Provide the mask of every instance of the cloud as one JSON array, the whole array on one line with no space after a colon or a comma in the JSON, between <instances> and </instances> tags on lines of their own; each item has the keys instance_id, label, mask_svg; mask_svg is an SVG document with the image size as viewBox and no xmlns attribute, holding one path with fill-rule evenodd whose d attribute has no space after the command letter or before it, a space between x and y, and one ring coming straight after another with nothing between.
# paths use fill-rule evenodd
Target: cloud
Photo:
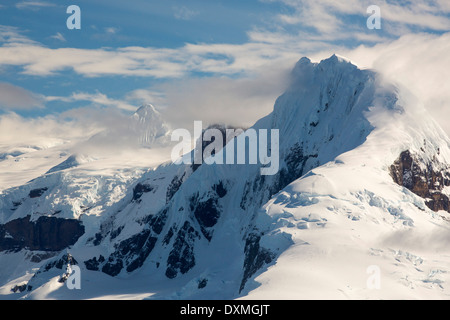
<instances>
[{"instance_id":1,"label":"cloud","mask_svg":"<svg viewBox=\"0 0 450 320\"><path fill-rule=\"evenodd\" d=\"M130 111L136 111L136 106L130 104L125 101L118 99L113 99L102 93L98 92L94 93L76 92L71 95L67 97L61 96L48 96L44 99L49 102L56 101L60 101L69 103L73 102L82 101L86 101L94 105L112 107L119 109Z\"/></svg>"},{"instance_id":2,"label":"cloud","mask_svg":"<svg viewBox=\"0 0 450 320\"><path fill-rule=\"evenodd\" d=\"M46 147L56 141L75 141L79 139L83 139L97 132L97 128L86 123L70 120L64 120L55 116L50 116L35 118L25 118L13 113L0 115L0 145L5 146L12 146L16 147L23 146L31 146Z\"/></svg>"},{"instance_id":3,"label":"cloud","mask_svg":"<svg viewBox=\"0 0 450 320\"><path fill-rule=\"evenodd\" d=\"M135 47L90 49L64 48L52 49L39 44L11 42L9 40L6 44L0 47L0 65L18 66L23 69L22 74L41 76L48 76L55 75L67 70L72 70L81 75L89 77L121 75L130 76L162 78L169 78L180 77L193 73L225 74L230 75L248 72L273 61L298 56L296 45L290 45L285 51L269 43L249 43L241 45L223 44L187 44L183 47L172 49L167 48Z\"/></svg>"},{"instance_id":4,"label":"cloud","mask_svg":"<svg viewBox=\"0 0 450 320\"><path fill-rule=\"evenodd\" d=\"M139 148L138 140L130 129L131 123L130 112L125 112L116 108L107 109L96 106L88 106L82 108L72 109L57 115L49 115L44 117L30 118L23 117L11 112L0 116L0 146L12 147L29 146L35 146L41 148L46 148L64 143L71 143L67 147L71 153L86 153L95 156L104 156L104 152L118 153L123 149L134 149Z\"/></svg>"},{"instance_id":5,"label":"cloud","mask_svg":"<svg viewBox=\"0 0 450 320\"><path fill-rule=\"evenodd\" d=\"M159 78L164 77L172 77L179 76L184 73L185 68L181 63L170 58L173 55L176 60L176 53L170 49L161 49L130 47L115 49L87 49L67 48L51 49L38 44L30 44L14 43L0 47L0 65L4 65L17 66L23 68L22 74L41 76L48 76L55 75L63 71L70 70L87 77L91 77L112 75L143 76Z\"/></svg>"},{"instance_id":6,"label":"cloud","mask_svg":"<svg viewBox=\"0 0 450 320\"><path fill-rule=\"evenodd\" d=\"M284 65L276 64L267 66L250 76L237 79L225 77L211 77L203 79L185 79L161 85L156 88L163 94L159 98L164 107L160 110L166 120L175 128L191 128L195 120L201 120L205 126L220 123L244 127L252 126L257 120L272 112L275 99L287 88L288 75L292 66L289 62Z\"/></svg>"},{"instance_id":7,"label":"cloud","mask_svg":"<svg viewBox=\"0 0 450 320\"><path fill-rule=\"evenodd\" d=\"M241 44L209 43L189 43L176 48L140 47L136 46L113 48L81 49L77 48L50 48L25 38L18 29L0 29L0 41L4 43L0 48L0 65L17 66L22 74L38 76L53 76L69 70L86 77L115 76L129 76L163 78L180 78L196 73L204 73L212 76L221 75L239 75L249 73L262 66L275 60L289 60L330 48L338 49L364 44L372 44L393 40L404 34L425 31L434 31L443 32L450 29L450 11L448 3L443 0L432 2L425 0L413 0L399 4L391 0L382 0L378 4L381 8L383 30L379 32L370 31L366 27L367 7L372 4L369 0L349 0L344 2L331 0L318 1L310 0L261 0L265 2L280 2L290 9L278 14L262 26L248 31L248 41ZM174 14L180 19L189 19L199 13L184 6L173 6ZM45 6L51 3L36 1L22 1L19 6ZM102 36L117 34L118 29L114 27L105 28ZM63 40L62 34L55 34L53 38Z\"/></svg>"},{"instance_id":8,"label":"cloud","mask_svg":"<svg viewBox=\"0 0 450 320\"><path fill-rule=\"evenodd\" d=\"M165 107L167 102L166 97L164 93L160 91L156 91L155 89L136 89L126 94L125 100L136 105L141 105L150 103L155 106L161 107Z\"/></svg>"},{"instance_id":9,"label":"cloud","mask_svg":"<svg viewBox=\"0 0 450 320\"><path fill-rule=\"evenodd\" d=\"M331 34L336 39L347 39L354 33L367 32L365 18L369 16L366 11L369 6L375 4L381 8L382 29L386 36L397 36L416 31L418 27L422 31L428 30L442 32L450 31L450 9L448 3L442 0L433 2L426 0L415 0L398 2L393 0L382 0L375 3L370 0L350 0L344 1L324 0L320 1L310 0L299 1L295 0L263 0L267 2L279 2L291 9L289 13L278 14L276 21L282 25L297 25L308 29L309 34L328 38Z\"/></svg>"},{"instance_id":10,"label":"cloud","mask_svg":"<svg viewBox=\"0 0 450 320\"><path fill-rule=\"evenodd\" d=\"M426 33L404 35L399 39L369 47L364 45L352 50L347 49L340 53L349 58L361 67L374 69L386 76L389 80L400 84L409 90L420 100L449 136L450 134L450 54L450 33L439 35L433 35Z\"/></svg>"},{"instance_id":11,"label":"cloud","mask_svg":"<svg viewBox=\"0 0 450 320\"><path fill-rule=\"evenodd\" d=\"M33 10L38 10L42 8L55 6L55 4L47 2L41 1L21 1L16 4L16 8L20 10L26 9Z\"/></svg>"},{"instance_id":12,"label":"cloud","mask_svg":"<svg viewBox=\"0 0 450 320\"><path fill-rule=\"evenodd\" d=\"M50 38L52 38L60 41L65 42L67 41L63 35L59 32L55 33L57 34L51 36Z\"/></svg>"},{"instance_id":13,"label":"cloud","mask_svg":"<svg viewBox=\"0 0 450 320\"><path fill-rule=\"evenodd\" d=\"M12 46L28 44L29 45L39 45L38 43L30 39L22 34L20 29L17 27L0 25L0 43L4 43L6 45L14 45Z\"/></svg>"},{"instance_id":14,"label":"cloud","mask_svg":"<svg viewBox=\"0 0 450 320\"><path fill-rule=\"evenodd\" d=\"M211 76L222 75L240 75L250 73L264 65L276 60L288 60L293 61L299 57L332 48L337 50L362 44L372 44L393 40L406 33L420 33L417 31L442 31L450 29L449 6L440 0L434 3L423 0L414 0L402 7L391 0L379 2L382 12L383 30L379 32L369 31L366 26L367 8L372 2L368 0L350 0L342 3L332 0L317 1L309 0L264 0L268 2L280 2L292 9L279 14L270 22L248 31L248 42L240 44L214 43L189 43L176 48L140 47L136 46L113 48L81 49L77 48L49 48L39 43L27 41L18 29L0 31L0 41L4 42L0 49L0 65L18 66L22 74L40 76L53 76L69 70L86 77L117 76L128 76L160 78L179 78L198 73L203 73ZM172 7L178 19L190 19L198 13L183 6ZM114 27L104 29L103 37L117 34L118 29ZM53 38L63 40L62 34L55 34Z\"/></svg>"},{"instance_id":15,"label":"cloud","mask_svg":"<svg viewBox=\"0 0 450 320\"><path fill-rule=\"evenodd\" d=\"M380 241L383 245L391 247L392 249L396 249L418 251L433 251L439 253L446 253L450 251L450 229L436 227L436 228L426 231L418 229L401 230L393 232L383 236Z\"/></svg>"},{"instance_id":16,"label":"cloud","mask_svg":"<svg viewBox=\"0 0 450 320\"><path fill-rule=\"evenodd\" d=\"M107 34L116 34L119 30L118 28L112 27L108 27L104 29Z\"/></svg>"},{"instance_id":17,"label":"cloud","mask_svg":"<svg viewBox=\"0 0 450 320\"><path fill-rule=\"evenodd\" d=\"M26 110L36 108L44 108L42 97L27 90L21 87L13 85L9 83L4 82L0 82L0 109L9 110Z\"/></svg>"},{"instance_id":18,"label":"cloud","mask_svg":"<svg viewBox=\"0 0 450 320\"><path fill-rule=\"evenodd\" d=\"M179 20L191 20L191 19L199 14L199 12L188 8L184 6L175 6L172 8L174 13L174 17Z\"/></svg>"}]
</instances>

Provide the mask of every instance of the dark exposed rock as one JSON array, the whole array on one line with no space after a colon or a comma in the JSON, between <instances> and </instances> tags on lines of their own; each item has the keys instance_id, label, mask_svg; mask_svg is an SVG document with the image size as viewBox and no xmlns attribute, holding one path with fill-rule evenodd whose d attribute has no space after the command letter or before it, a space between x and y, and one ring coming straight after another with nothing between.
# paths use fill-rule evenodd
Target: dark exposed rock
<instances>
[{"instance_id":1,"label":"dark exposed rock","mask_svg":"<svg viewBox=\"0 0 450 320\"><path fill-rule=\"evenodd\" d=\"M146 259L154 248L160 234L167 220L167 208L155 215L151 215L141 221L141 223L145 223L146 227L138 234L126 239L115 245L115 250L109 257L107 261L103 266L101 270L108 275L115 276L119 274L125 266L127 272L131 272L141 267L144 263Z\"/></svg>"},{"instance_id":2,"label":"dark exposed rock","mask_svg":"<svg viewBox=\"0 0 450 320\"><path fill-rule=\"evenodd\" d=\"M164 236L163 244L168 245L174 234L174 228L172 225L169 230L165 237Z\"/></svg>"},{"instance_id":3,"label":"dark exposed rock","mask_svg":"<svg viewBox=\"0 0 450 320\"><path fill-rule=\"evenodd\" d=\"M246 241L244 252L245 253L244 266L243 265L244 271L243 276L240 287L240 292L244 289L245 285L249 278L265 265L271 263L276 256L268 250L260 246L260 242L261 236L252 232L247 238Z\"/></svg>"},{"instance_id":4,"label":"dark exposed rock","mask_svg":"<svg viewBox=\"0 0 450 320\"><path fill-rule=\"evenodd\" d=\"M216 192L219 197L219 198L223 198L227 193L227 190L224 185L222 181L219 182L221 183L213 185L213 190Z\"/></svg>"},{"instance_id":5,"label":"dark exposed rock","mask_svg":"<svg viewBox=\"0 0 450 320\"><path fill-rule=\"evenodd\" d=\"M19 251L26 248L26 249L38 251L59 251L72 245L84 234L85 230L83 225L77 220L42 216L36 221L30 221L30 216L13 220L3 225L0 225L0 251Z\"/></svg>"},{"instance_id":6,"label":"dark exposed rock","mask_svg":"<svg viewBox=\"0 0 450 320\"><path fill-rule=\"evenodd\" d=\"M158 238L156 237L148 236L144 243L142 243L142 244L138 241L135 247L131 246L131 250L125 254L129 254L130 251L135 253L136 257L129 262L126 268L127 272L131 272L137 269L143 265L145 261L145 260L153 249L155 245ZM132 251L133 250L138 247L140 247L140 250L138 252L134 251Z\"/></svg>"},{"instance_id":7,"label":"dark exposed rock","mask_svg":"<svg viewBox=\"0 0 450 320\"><path fill-rule=\"evenodd\" d=\"M304 174L307 169L306 166L308 160L317 158L318 154L304 154L303 149L297 142L289 151L284 158L284 166L280 166L281 169L268 184L267 176L258 175L252 180L246 182L240 204L241 210L247 210L250 205L256 206L260 206L266 202L275 194L285 187L290 183L299 178ZM267 190L261 197L261 190L265 189ZM258 197L254 197L254 194L258 194Z\"/></svg>"},{"instance_id":8,"label":"dark exposed rock","mask_svg":"<svg viewBox=\"0 0 450 320\"><path fill-rule=\"evenodd\" d=\"M145 260L155 245L157 238L151 236L151 229L145 229L140 233L119 243L116 247L116 251L110 256L107 263L103 266L102 271L108 275L115 276L119 274L124 266L124 261L127 267L126 271L131 272L143 265Z\"/></svg>"},{"instance_id":9,"label":"dark exposed rock","mask_svg":"<svg viewBox=\"0 0 450 320\"><path fill-rule=\"evenodd\" d=\"M16 207L20 206L22 203L23 202L17 201L13 201L13 206Z\"/></svg>"},{"instance_id":10,"label":"dark exposed rock","mask_svg":"<svg viewBox=\"0 0 450 320\"><path fill-rule=\"evenodd\" d=\"M45 187L44 188L34 189L29 192L29 198L38 198L42 196L42 195L49 189Z\"/></svg>"},{"instance_id":11,"label":"dark exposed rock","mask_svg":"<svg viewBox=\"0 0 450 320\"><path fill-rule=\"evenodd\" d=\"M61 258L48 263L43 267L44 271L48 271L53 268L61 269L61 270L68 264L74 265L78 265L78 263L77 261L72 255L68 254L64 254Z\"/></svg>"},{"instance_id":12,"label":"dark exposed rock","mask_svg":"<svg viewBox=\"0 0 450 320\"><path fill-rule=\"evenodd\" d=\"M181 186L183 182L184 176L185 178L185 172L181 177L175 176L172 180L167 190L166 195L166 203L168 203L173 196L179 189Z\"/></svg>"},{"instance_id":13,"label":"dark exposed rock","mask_svg":"<svg viewBox=\"0 0 450 320\"><path fill-rule=\"evenodd\" d=\"M122 271L123 267L123 263L121 259L117 259L113 256L110 256L107 263L103 266L102 271L102 272L111 276L116 276Z\"/></svg>"},{"instance_id":14,"label":"dark exposed rock","mask_svg":"<svg viewBox=\"0 0 450 320\"><path fill-rule=\"evenodd\" d=\"M166 275L169 279L173 279L177 276L180 271L181 275L186 273L195 266L194 244L196 239L200 239L200 236L196 230L192 227L188 221L185 221L183 226L178 233L175 242L171 251L168 258L167 263Z\"/></svg>"},{"instance_id":15,"label":"dark exposed rock","mask_svg":"<svg viewBox=\"0 0 450 320\"><path fill-rule=\"evenodd\" d=\"M95 234L93 238L92 237L87 240L87 242L92 242L94 246L96 246L100 245L104 238L105 239L108 235L109 234L114 234L114 236L118 236L121 232L121 228L120 227L111 231L113 227L113 225L110 220L108 220L100 225L100 231Z\"/></svg>"},{"instance_id":16,"label":"dark exposed rock","mask_svg":"<svg viewBox=\"0 0 450 320\"><path fill-rule=\"evenodd\" d=\"M84 263L86 267L86 269L93 271L98 271L99 269L100 264L102 264L105 260L105 259L101 254L98 259L95 257L86 261L84 261Z\"/></svg>"},{"instance_id":17,"label":"dark exposed rock","mask_svg":"<svg viewBox=\"0 0 450 320\"><path fill-rule=\"evenodd\" d=\"M208 282L208 279L202 279L198 281L198 289L202 289L205 288Z\"/></svg>"},{"instance_id":18,"label":"dark exposed rock","mask_svg":"<svg viewBox=\"0 0 450 320\"><path fill-rule=\"evenodd\" d=\"M116 229L112 231L111 231L110 235L110 239L112 240L116 238L118 236L119 236L124 227L122 226L121 226Z\"/></svg>"},{"instance_id":19,"label":"dark exposed rock","mask_svg":"<svg viewBox=\"0 0 450 320\"><path fill-rule=\"evenodd\" d=\"M10 290L15 293L19 292L19 293L23 292L27 289L27 285L26 283L21 285L16 285Z\"/></svg>"},{"instance_id":20,"label":"dark exposed rock","mask_svg":"<svg viewBox=\"0 0 450 320\"><path fill-rule=\"evenodd\" d=\"M203 155L206 148L211 144L215 142L215 137L213 136L210 141L206 140L204 136L206 130L215 129L221 131L222 142L221 140L222 149L230 141L236 136L242 133L245 129L231 126L226 126L218 124L213 124L203 131L201 136L202 140L201 146L198 142L194 151L194 157L192 167L194 173L203 162ZM211 155L215 155L215 153L221 150L212 150ZM236 134L226 134L234 132ZM201 163L195 163L199 161ZM229 132L226 131L229 130Z\"/></svg>"},{"instance_id":21,"label":"dark exposed rock","mask_svg":"<svg viewBox=\"0 0 450 320\"><path fill-rule=\"evenodd\" d=\"M101 232L99 232L94 235L93 244L96 246L100 245L101 242L103 238L103 236Z\"/></svg>"},{"instance_id":22,"label":"dark exposed rock","mask_svg":"<svg viewBox=\"0 0 450 320\"><path fill-rule=\"evenodd\" d=\"M450 186L450 173L449 168L439 163L434 158L432 162L427 163L418 155L412 155L409 150L401 152L399 157L390 168L390 174L395 182L411 191L417 195L425 199L425 203L431 210L435 211L444 210L450 213L450 201L447 195L443 194L442 191L445 186ZM434 169L438 167L443 169Z\"/></svg>"},{"instance_id":23,"label":"dark exposed rock","mask_svg":"<svg viewBox=\"0 0 450 320\"><path fill-rule=\"evenodd\" d=\"M219 205L217 197L219 197L215 194L208 194L206 200L199 200L199 194L195 193L189 200L189 207L191 212L193 212L195 218L199 224L202 232L205 237L210 241L212 237L212 232L211 228L216 224L220 216L221 212L221 208Z\"/></svg>"},{"instance_id":24,"label":"dark exposed rock","mask_svg":"<svg viewBox=\"0 0 450 320\"><path fill-rule=\"evenodd\" d=\"M146 193L150 192L154 190L154 187L145 184L139 183L134 187L133 192L133 201L140 202L140 199L144 193Z\"/></svg>"},{"instance_id":25,"label":"dark exposed rock","mask_svg":"<svg viewBox=\"0 0 450 320\"><path fill-rule=\"evenodd\" d=\"M194 215L197 220L200 224L201 230L205 237L210 241L212 237L212 231L208 230L216 224L220 216L220 209L218 205L217 199L213 198L209 198L208 200L198 203L194 211Z\"/></svg>"}]
</instances>

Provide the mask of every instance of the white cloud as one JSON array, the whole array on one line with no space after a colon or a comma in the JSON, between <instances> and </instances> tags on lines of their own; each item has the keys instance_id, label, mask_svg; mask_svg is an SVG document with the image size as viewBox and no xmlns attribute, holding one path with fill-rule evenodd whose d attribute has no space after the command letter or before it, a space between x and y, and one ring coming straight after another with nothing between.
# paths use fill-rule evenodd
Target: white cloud
<instances>
[{"instance_id":1,"label":"white cloud","mask_svg":"<svg viewBox=\"0 0 450 320\"><path fill-rule=\"evenodd\" d=\"M225 77L210 77L203 79L185 79L165 84L156 88L164 94L160 99L164 107L160 111L173 128L192 128L194 120L201 120L205 126L217 123L246 127L253 125L257 120L272 112L275 99L287 88L288 75L292 67L291 63L277 64L267 65L261 70L251 76L237 79L233 79Z\"/></svg>"},{"instance_id":2,"label":"white cloud","mask_svg":"<svg viewBox=\"0 0 450 320\"><path fill-rule=\"evenodd\" d=\"M43 99L42 97L27 90L21 87L10 84L11 83L0 82L0 109L7 110L23 110L43 107Z\"/></svg>"},{"instance_id":3,"label":"white cloud","mask_svg":"<svg viewBox=\"0 0 450 320\"><path fill-rule=\"evenodd\" d=\"M382 10L383 32L368 32L365 22L366 9L373 2L369 0L354 0L342 1L326 0L322 1L308 0L263 0L267 2L280 2L291 8L289 13L278 14L272 24L267 23L264 28L255 28L248 32L248 42L241 44L189 44L176 48L132 47L87 49L69 48L53 49L32 41L23 36L18 29L9 29L0 27L0 41L4 43L0 48L0 65L10 65L20 67L24 74L40 76L54 75L69 70L87 77L122 75L161 78L178 78L197 72L225 75L233 75L252 72L256 69L275 60L293 59L329 48L341 49L335 45L337 41L361 42L366 44L384 42L406 33L411 33L412 28L441 31L450 29L449 4L443 0L432 2L425 0L413 0L401 5L391 0L383 0L378 3ZM191 18L198 13L184 6L172 6L177 18ZM50 5L46 2L33 1L20 2L21 6ZM118 29L114 27L105 28L104 36L116 34ZM62 34L55 34L53 38L63 40ZM286 31L291 26L291 32Z\"/></svg>"},{"instance_id":4,"label":"white cloud","mask_svg":"<svg viewBox=\"0 0 450 320\"><path fill-rule=\"evenodd\" d=\"M66 42L67 41L63 35L59 32L55 33L57 34L51 36L51 38L64 42Z\"/></svg>"},{"instance_id":5,"label":"white cloud","mask_svg":"<svg viewBox=\"0 0 450 320\"><path fill-rule=\"evenodd\" d=\"M96 128L85 123L78 121L69 120L65 121L60 118L53 116L49 116L37 118L24 118L14 113L9 113L0 116L0 145L5 146L26 146L30 145L43 146L49 141L62 140L70 141L79 139L83 139L97 132Z\"/></svg>"},{"instance_id":6,"label":"white cloud","mask_svg":"<svg viewBox=\"0 0 450 320\"><path fill-rule=\"evenodd\" d=\"M188 8L184 6L175 6L171 9L173 9L175 18L181 20L191 20L191 19L199 14L199 12Z\"/></svg>"},{"instance_id":7,"label":"white cloud","mask_svg":"<svg viewBox=\"0 0 450 320\"><path fill-rule=\"evenodd\" d=\"M342 49L336 46L336 41L348 41L352 43L358 42L367 44L385 42L405 33L411 33L411 28L428 29L440 31L450 29L449 7L443 2L432 3L424 0L411 1L411 5L401 6L391 1L383 1L379 4L382 10L383 32L369 32L365 25L366 10L371 1L350 0L345 2L339 2L332 0L317 1L309 0L264 0L281 2L293 9L291 13L278 14L272 25L268 24L265 28L255 28L248 32L248 42L241 44L210 44L202 43L185 45L177 48L133 47L88 49L68 48L53 49L27 40L17 29L0 31L0 41L5 42L0 48L0 65L10 65L20 67L24 74L40 76L54 75L69 70L87 77L110 76L118 75L161 78L180 78L191 73L209 73L213 75L233 75L250 73L264 65L275 61L291 60L330 48ZM173 7L179 11L179 18L188 18L195 14L184 7ZM114 27L105 28L104 36L116 34L118 29ZM296 26L297 32L285 30L291 25ZM63 40L62 34L56 34L53 38Z\"/></svg>"},{"instance_id":8,"label":"white cloud","mask_svg":"<svg viewBox=\"0 0 450 320\"><path fill-rule=\"evenodd\" d=\"M116 34L119 30L118 28L112 27L108 27L104 29L107 34Z\"/></svg>"},{"instance_id":9,"label":"white cloud","mask_svg":"<svg viewBox=\"0 0 450 320\"><path fill-rule=\"evenodd\" d=\"M415 0L398 2L393 0L382 0L375 3L371 0L349 0L345 1L325 0L318 1L312 0L263 0L267 2L280 2L290 8L292 12L279 14L275 23L282 26L293 25L313 30L309 35L327 38L331 36L335 39L350 39L354 33L367 33L365 18L369 16L366 11L369 6L375 4L381 8L382 29L386 36L398 36L417 31L417 29L444 32L450 30L450 21L448 1L442 0L433 2L426 0Z\"/></svg>"},{"instance_id":10,"label":"white cloud","mask_svg":"<svg viewBox=\"0 0 450 320\"><path fill-rule=\"evenodd\" d=\"M0 65L9 65L21 67L24 74L40 76L54 75L66 70L70 70L87 77L114 75L139 76L161 78L181 77L192 72L204 72L230 75L250 71L274 60L298 56L298 45L294 43L285 48L280 48L268 43L249 43L240 45L222 44L188 44L177 49L142 47L128 47L113 49L104 48L98 49L88 49L66 48L52 49L39 44L31 43L8 42L0 48Z\"/></svg>"},{"instance_id":11,"label":"white cloud","mask_svg":"<svg viewBox=\"0 0 450 320\"><path fill-rule=\"evenodd\" d=\"M55 6L55 4L43 1L21 1L16 4L16 8L22 10L22 9L39 10L40 8L51 7Z\"/></svg>"},{"instance_id":12,"label":"white cloud","mask_svg":"<svg viewBox=\"0 0 450 320\"><path fill-rule=\"evenodd\" d=\"M19 28L11 26L8 26L0 25L0 43L5 43L5 45L23 45L25 44L38 45L38 43L30 39L23 35L22 34Z\"/></svg>"},{"instance_id":13,"label":"white cloud","mask_svg":"<svg viewBox=\"0 0 450 320\"><path fill-rule=\"evenodd\" d=\"M136 89L126 94L125 100L136 105L141 105L150 103L155 106L162 107L166 107L166 97L164 93L160 91L153 89Z\"/></svg>"},{"instance_id":14,"label":"white cloud","mask_svg":"<svg viewBox=\"0 0 450 320\"><path fill-rule=\"evenodd\" d=\"M450 54L450 33L439 35L433 35L423 33L406 35L396 40L386 43L379 44L372 47L361 46L353 50L342 51L343 55L349 58L361 67L372 68L382 73L390 80L401 84L417 96L444 130L450 135Z\"/></svg>"},{"instance_id":15,"label":"white cloud","mask_svg":"<svg viewBox=\"0 0 450 320\"><path fill-rule=\"evenodd\" d=\"M443 254L450 252L450 233L448 229L439 227L436 227L430 230L424 230L412 229L396 231L383 236L380 240L381 244L397 249L419 252L425 251L430 252L430 251Z\"/></svg>"},{"instance_id":16,"label":"white cloud","mask_svg":"<svg viewBox=\"0 0 450 320\"><path fill-rule=\"evenodd\" d=\"M131 124L130 112L125 112L116 108L105 108L94 106L73 109L64 112L58 115L49 115L44 117L32 118L25 118L11 112L6 114L0 115L0 146L18 147L21 146L34 146L45 148L56 143L70 143L70 152L74 153L81 152L85 152L94 155L102 155L105 151L118 153L123 149L134 149L139 147L135 134L130 128Z\"/></svg>"},{"instance_id":17,"label":"white cloud","mask_svg":"<svg viewBox=\"0 0 450 320\"><path fill-rule=\"evenodd\" d=\"M70 96L66 97L60 96L48 96L44 99L49 102L54 101L70 102L83 101L89 102L91 104L100 106L111 107L128 111L136 111L136 106L130 104L125 101L118 99L113 99L102 93L98 92L94 93L76 92Z\"/></svg>"}]
</instances>

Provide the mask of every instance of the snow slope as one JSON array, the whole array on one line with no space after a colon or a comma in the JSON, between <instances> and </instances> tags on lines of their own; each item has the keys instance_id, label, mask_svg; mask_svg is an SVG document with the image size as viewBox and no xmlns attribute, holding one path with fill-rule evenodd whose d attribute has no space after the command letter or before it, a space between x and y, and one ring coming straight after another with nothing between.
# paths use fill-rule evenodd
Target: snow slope
<instances>
[{"instance_id":1,"label":"snow slope","mask_svg":"<svg viewBox=\"0 0 450 320\"><path fill-rule=\"evenodd\" d=\"M8 271L0 275L0 294L7 299L79 298L222 299L314 299L318 298L369 299L446 298L448 294L449 257L447 248L448 212L430 210L429 200L393 181L391 167L403 151L408 150L428 178L438 172L447 172L450 161L449 139L408 90L385 82L375 71L361 70L343 58L335 55L316 64L304 57L293 68L291 86L276 101L273 112L255 124L252 129L278 129L280 134L280 171L272 176L261 175L261 164L192 166L167 163L146 171L128 169L105 176L97 161L82 163L38 178L26 185L4 191L0 198L1 223L12 222L31 214L31 221L38 221L40 215L54 215L82 222L86 232L68 249L82 270L82 290L69 290L57 280L64 270L66 250L55 252L5 251L0 253L0 266ZM25 285L25 290L19 293L10 292L15 285ZM229 143L245 139L244 133ZM216 155L221 156L228 152L225 147ZM407 181L409 171L403 171Z\"/></svg>"}]
</instances>

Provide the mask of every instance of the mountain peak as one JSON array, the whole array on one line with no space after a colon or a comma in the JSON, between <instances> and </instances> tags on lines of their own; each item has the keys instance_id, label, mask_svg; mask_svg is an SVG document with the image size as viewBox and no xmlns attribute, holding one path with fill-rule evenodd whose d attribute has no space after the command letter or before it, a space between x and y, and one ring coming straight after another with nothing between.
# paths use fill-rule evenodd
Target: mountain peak
<instances>
[{"instance_id":1,"label":"mountain peak","mask_svg":"<svg viewBox=\"0 0 450 320\"><path fill-rule=\"evenodd\" d=\"M139 107L132 117L132 129L138 134L140 143L147 145L147 144L151 144L161 137L165 137L170 130L159 111L151 104L147 103Z\"/></svg>"},{"instance_id":2,"label":"mountain peak","mask_svg":"<svg viewBox=\"0 0 450 320\"><path fill-rule=\"evenodd\" d=\"M351 60L343 56L337 54L333 54L332 56L326 59L322 60L323 61L329 61L335 63L343 63L341 62L348 63L352 63Z\"/></svg>"},{"instance_id":3,"label":"mountain peak","mask_svg":"<svg viewBox=\"0 0 450 320\"><path fill-rule=\"evenodd\" d=\"M341 56L334 54L332 56L326 59L321 60L319 64L318 65L322 71L331 72L334 70L343 70L341 71L347 70L350 72L355 70L358 69L357 66L352 63L351 60Z\"/></svg>"},{"instance_id":4,"label":"mountain peak","mask_svg":"<svg viewBox=\"0 0 450 320\"><path fill-rule=\"evenodd\" d=\"M139 107L134 114L134 116L141 118L146 118L151 117L157 115L159 116L160 114L159 113L153 105L149 103L145 104L144 104Z\"/></svg>"}]
</instances>

